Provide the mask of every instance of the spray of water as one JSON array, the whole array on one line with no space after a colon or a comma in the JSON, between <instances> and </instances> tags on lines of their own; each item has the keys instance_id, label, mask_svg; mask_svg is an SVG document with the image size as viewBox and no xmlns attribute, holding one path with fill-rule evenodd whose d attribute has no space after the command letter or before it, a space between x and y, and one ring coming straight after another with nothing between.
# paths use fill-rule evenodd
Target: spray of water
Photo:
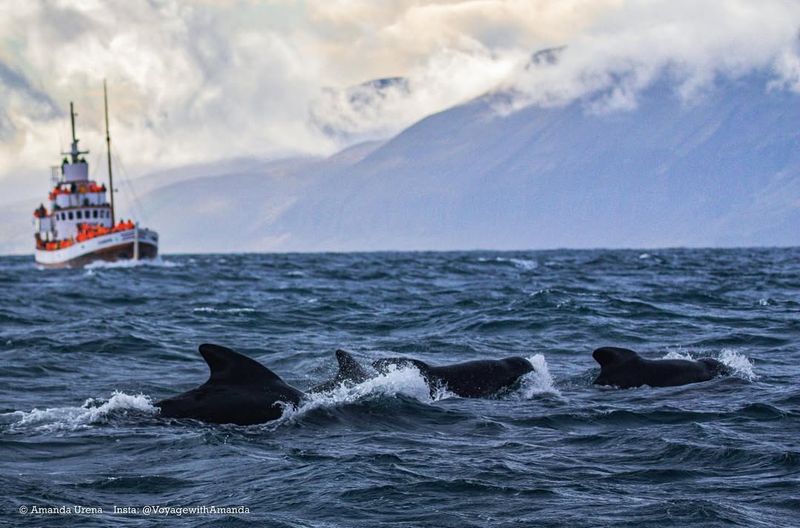
<instances>
[{"instance_id":1,"label":"spray of water","mask_svg":"<svg viewBox=\"0 0 800 528\"><path fill-rule=\"evenodd\" d=\"M750 381L755 381L758 377L754 370L754 365L745 355L732 349L725 348L721 350L716 359L731 369L734 375L743 379ZM696 359L691 352L683 350L672 350L663 356L663 359L682 359L691 360Z\"/></svg>"},{"instance_id":2,"label":"spray of water","mask_svg":"<svg viewBox=\"0 0 800 528\"><path fill-rule=\"evenodd\" d=\"M106 420L109 414L130 411L135 411L150 414L156 414L159 409L152 404L151 398L143 394L130 395L116 390L108 400L87 399L81 407L64 407L40 409L34 409L28 412L16 411L3 415L12 419L11 429L12 431L24 428L32 428L44 431L75 430Z\"/></svg>"}]
</instances>

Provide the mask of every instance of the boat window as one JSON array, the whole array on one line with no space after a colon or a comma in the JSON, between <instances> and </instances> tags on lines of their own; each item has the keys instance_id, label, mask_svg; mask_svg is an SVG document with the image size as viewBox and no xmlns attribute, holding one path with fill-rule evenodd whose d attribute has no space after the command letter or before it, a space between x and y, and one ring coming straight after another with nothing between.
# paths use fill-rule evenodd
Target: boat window
<instances>
[{"instance_id":1,"label":"boat window","mask_svg":"<svg viewBox=\"0 0 800 528\"><path fill-rule=\"evenodd\" d=\"M93 218L98 218L98 212L99 211L95 210L93 212Z\"/></svg>"},{"instance_id":2,"label":"boat window","mask_svg":"<svg viewBox=\"0 0 800 528\"><path fill-rule=\"evenodd\" d=\"M76 218L78 219L82 219L82 213L81 211L77 211L76 214Z\"/></svg>"},{"instance_id":3,"label":"boat window","mask_svg":"<svg viewBox=\"0 0 800 528\"><path fill-rule=\"evenodd\" d=\"M73 218L73 212L70 211L68 214L69 221L70 220L74 219Z\"/></svg>"}]
</instances>

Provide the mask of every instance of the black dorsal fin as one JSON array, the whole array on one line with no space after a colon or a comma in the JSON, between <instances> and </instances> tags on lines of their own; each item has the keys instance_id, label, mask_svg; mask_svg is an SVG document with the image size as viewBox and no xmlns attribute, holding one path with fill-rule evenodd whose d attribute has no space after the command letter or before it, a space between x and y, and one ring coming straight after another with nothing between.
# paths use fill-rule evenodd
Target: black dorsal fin
<instances>
[{"instance_id":1,"label":"black dorsal fin","mask_svg":"<svg viewBox=\"0 0 800 528\"><path fill-rule=\"evenodd\" d=\"M593 357L603 368L611 365L620 363L641 357L635 352L628 349L616 347L604 347L596 349L593 353Z\"/></svg>"},{"instance_id":2,"label":"black dorsal fin","mask_svg":"<svg viewBox=\"0 0 800 528\"><path fill-rule=\"evenodd\" d=\"M229 348L212 344L200 344L199 351L209 366L210 370L209 383L226 383L230 384L243 383L254 383L268 381L282 381L280 377L258 362Z\"/></svg>"},{"instance_id":3,"label":"black dorsal fin","mask_svg":"<svg viewBox=\"0 0 800 528\"><path fill-rule=\"evenodd\" d=\"M339 348L335 353L339 368L336 379L349 380L358 382L362 382L370 377L369 373L358 362L350 353Z\"/></svg>"}]
</instances>

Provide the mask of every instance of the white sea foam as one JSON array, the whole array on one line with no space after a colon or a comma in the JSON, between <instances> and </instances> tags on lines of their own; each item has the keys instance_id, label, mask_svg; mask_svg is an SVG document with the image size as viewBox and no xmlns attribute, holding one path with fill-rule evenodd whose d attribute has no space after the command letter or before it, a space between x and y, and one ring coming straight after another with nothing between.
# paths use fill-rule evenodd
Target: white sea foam
<instances>
[{"instance_id":1,"label":"white sea foam","mask_svg":"<svg viewBox=\"0 0 800 528\"><path fill-rule=\"evenodd\" d=\"M490 261L506 263L510 263L518 268L526 271L530 271L536 269L539 265L538 261L531 259L512 258L496 257L493 259L489 259L485 257L479 257L478 260L480 262L488 262Z\"/></svg>"},{"instance_id":2,"label":"white sea foam","mask_svg":"<svg viewBox=\"0 0 800 528\"><path fill-rule=\"evenodd\" d=\"M521 269L528 271L538 268L538 262L535 260L517 259L513 258L509 259L514 265Z\"/></svg>"},{"instance_id":3,"label":"white sea foam","mask_svg":"<svg viewBox=\"0 0 800 528\"><path fill-rule=\"evenodd\" d=\"M202 306L200 307L193 308L192 312L201 313L251 313L257 311L253 308L247 307L219 308L208 306Z\"/></svg>"},{"instance_id":4,"label":"white sea foam","mask_svg":"<svg viewBox=\"0 0 800 528\"><path fill-rule=\"evenodd\" d=\"M527 358L529 362L533 365L534 370L524 375L522 378L518 388L514 393L521 399L531 399L536 396L542 394L546 394L561 395L560 391L556 387L553 378L549 371L548 365L545 358L542 354L536 354Z\"/></svg>"},{"instance_id":5,"label":"white sea foam","mask_svg":"<svg viewBox=\"0 0 800 528\"><path fill-rule=\"evenodd\" d=\"M751 381L758 379L758 375L755 373L753 363L743 354L732 349L722 349L722 350L716 359L730 368L735 376ZM662 359L682 359L691 360L695 359L691 352L681 350L677 351L673 350L664 355Z\"/></svg>"},{"instance_id":6,"label":"white sea foam","mask_svg":"<svg viewBox=\"0 0 800 528\"><path fill-rule=\"evenodd\" d=\"M694 360L690 352L685 351L681 350L671 350L664 355L661 359L675 359Z\"/></svg>"},{"instance_id":7,"label":"white sea foam","mask_svg":"<svg viewBox=\"0 0 800 528\"><path fill-rule=\"evenodd\" d=\"M322 408L328 408L377 398L386 397L406 396L427 403L454 396L444 390L436 390L433 396L424 378L416 368L411 366L399 368L391 364L386 373L380 374L361 383L350 386L344 384L323 393L309 394L307 399L298 407L290 406L285 406L281 421L295 419L315 409Z\"/></svg>"},{"instance_id":8,"label":"white sea foam","mask_svg":"<svg viewBox=\"0 0 800 528\"><path fill-rule=\"evenodd\" d=\"M538 268L538 261L530 259L510 258L507 259L503 258L499 258L496 260L503 262L509 262L518 268L525 271L530 271Z\"/></svg>"},{"instance_id":9,"label":"white sea foam","mask_svg":"<svg viewBox=\"0 0 800 528\"><path fill-rule=\"evenodd\" d=\"M83 268L87 270L104 269L123 269L141 267L158 267L171 268L180 267L182 264L172 261L164 260L160 257L153 259L129 260L122 260L110 262L108 261L95 261L88 264Z\"/></svg>"},{"instance_id":10,"label":"white sea foam","mask_svg":"<svg viewBox=\"0 0 800 528\"><path fill-rule=\"evenodd\" d=\"M155 415L159 409L153 405L150 397L143 394L130 395L119 391L114 391L108 400L87 399L81 407L63 407L40 409L34 409L28 412L17 411L4 415L14 420L11 425L12 430L31 427L45 431L72 430L79 429L104 420L113 412L137 411Z\"/></svg>"}]
</instances>

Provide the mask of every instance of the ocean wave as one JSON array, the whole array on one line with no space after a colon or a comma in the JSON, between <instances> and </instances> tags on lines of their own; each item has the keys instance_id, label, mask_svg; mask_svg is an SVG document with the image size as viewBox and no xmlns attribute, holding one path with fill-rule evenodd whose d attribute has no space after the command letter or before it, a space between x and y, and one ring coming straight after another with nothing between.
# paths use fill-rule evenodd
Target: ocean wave
<instances>
[{"instance_id":1,"label":"ocean wave","mask_svg":"<svg viewBox=\"0 0 800 528\"><path fill-rule=\"evenodd\" d=\"M142 267L151 267L174 268L181 267L183 264L169 260L163 260L160 256L154 259L126 260L110 261L96 261L88 264L82 268L89 271L99 269L124 269Z\"/></svg>"},{"instance_id":2,"label":"ocean wave","mask_svg":"<svg viewBox=\"0 0 800 528\"><path fill-rule=\"evenodd\" d=\"M80 429L107 420L110 415L134 411L150 414L157 414L158 408L153 405L149 396L142 394L131 395L120 391L114 391L108 400L88 399L79 407L64 407L40 409L34 409L30 411L16 411L2 415L12 419L10 430L14 432L24 429L32 428L46 432L55 431Z\"/></svg>"},{"instance_id":3,"label":"ocean wave","mask_svg":"<svg viewBox=\"0 0 800 528\"><path fill-rule=\"evenodd\" d=\"M531 271L537 269L539 265L538 261L533 259L512 258L502 257L489 258L483 257L479 257L477 261L482 263L491 262L506 263L511 264L519 269L526 271Z\"/></svg>"},{"instance_id":4,"label":"ocean wave","mask_svg":"<svg viewBox=\"0 0 800 528\"><path fill-rule=\"evenodd\" d=\"M510 258L507 259L503 258L497 258L497 262L508 262L512 264L518 268L525 271L531 271L537 269L539 266L538 261L532 259Z\"/></svg>"},{"instance_id":5,"label":"ocean wave","mask_svg":"<svg viewBox=\"0 0 800 528\"><path fill-rule=\"evenodd\" d=\"M203 306L199 307L193 308L192 312L199 313L251 313L257 311L253 308L247 307L220 308L209 306Z\"/></svg>"}]
</instances>

